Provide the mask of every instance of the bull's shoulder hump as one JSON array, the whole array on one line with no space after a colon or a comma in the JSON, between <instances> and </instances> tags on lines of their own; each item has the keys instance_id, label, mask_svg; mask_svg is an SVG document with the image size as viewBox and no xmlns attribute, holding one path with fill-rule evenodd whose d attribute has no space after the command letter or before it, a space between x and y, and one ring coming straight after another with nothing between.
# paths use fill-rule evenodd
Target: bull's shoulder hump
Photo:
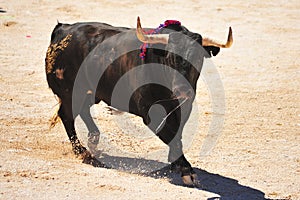
<instances>
[{"instance_id":1,"label":"bull's shoulder hump","mask_svg":"<svg viewBox=\"0 0 300 200\"><path fill-rule=\"evenodd\" d=\"M130 30L130 28L124 27L119 27L113 26L109 24L100 22L80 22L71 25L73 30L84 30L90 28L98 29L99 30L103 29L104 30L112 30L121 32L125 31Z\"/></svg>"}]
</instances>

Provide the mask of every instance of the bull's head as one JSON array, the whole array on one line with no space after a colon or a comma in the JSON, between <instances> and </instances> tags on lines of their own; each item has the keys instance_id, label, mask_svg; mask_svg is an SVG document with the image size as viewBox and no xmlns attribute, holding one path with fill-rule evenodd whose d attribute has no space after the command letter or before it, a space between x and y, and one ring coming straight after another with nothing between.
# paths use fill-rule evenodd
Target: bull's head
<instances>
[{"instance_id":1,"label":"bull's head","mask_svg":"<svg viewBox=\"0 0 300 200\"><path fill-rule=\"evenodd\" d=\"M178 72L179 76L173 76L172 85L173 94L177 98L194 99L196 87L197 80L200 74L203 62L203 57L209 57L212 55L216 56L221 48L229 48L233 42L232 31L230 27L227 42L224 44L220 43L208 38L204 38L199 34L190 32L186 29L184 32L180 32L172 31L167 34L163 34L149 35L145 34L141 26L140 20L138 17L137 22L137 27L136 31L137 37L140 41L144 43L155 44L164 44L167 46L165 48L167 52L166 59L166 64L174 69Z\"/></svg>"}]
</instances>

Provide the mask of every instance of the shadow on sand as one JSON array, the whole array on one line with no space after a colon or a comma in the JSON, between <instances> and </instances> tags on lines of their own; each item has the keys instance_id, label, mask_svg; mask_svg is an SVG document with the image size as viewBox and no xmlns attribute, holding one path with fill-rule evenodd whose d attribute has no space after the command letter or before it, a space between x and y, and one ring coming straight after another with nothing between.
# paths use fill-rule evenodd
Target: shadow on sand
<instances>
[{"instance_id":1,"label":"shadow on sand","mask_svg":"<svg viewBox=\"0 0 300 200\"><path fill-rule=\"evenodd\" d=\"M198 184L193 188L214 193L216 194L216 197L209 198L208 200L215 200L219 199L224 200L265 200L265 195L262 191L246 186L240 185L237 180L229 178L216 174L210 173L204 170L197 168L193 168L197 174L198 178ZM170 171L170 167L167 163L160 162L153 160L148 160L141 158L130 158L126 157L110 156L106 154L102 154L99 160L109 168L127 172L129 173L133 173L157 179L162 178L168 178L171 184L183 187L190 187L183 184L182 180L179 174ZM153 169L159 169L154 171Z\"/></svg>"}]
</instances>

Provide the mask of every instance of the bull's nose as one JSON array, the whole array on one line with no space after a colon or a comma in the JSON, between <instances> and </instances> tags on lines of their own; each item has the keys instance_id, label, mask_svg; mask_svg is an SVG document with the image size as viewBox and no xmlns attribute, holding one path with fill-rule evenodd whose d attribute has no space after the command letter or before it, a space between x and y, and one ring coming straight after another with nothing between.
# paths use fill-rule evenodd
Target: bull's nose
<instances>
[{"instance_id":1,"label":"bull's nose","mask_svg":"<svg viewBox=\"0 0 300 200\"><path fill-rule=\"evenodd\" d=\"M189 99L193 98L194 94L194 90L191 88L175 88L173 93L175 98L180 99L184 99L188 98Z\"/></svg>"}]
</instances>

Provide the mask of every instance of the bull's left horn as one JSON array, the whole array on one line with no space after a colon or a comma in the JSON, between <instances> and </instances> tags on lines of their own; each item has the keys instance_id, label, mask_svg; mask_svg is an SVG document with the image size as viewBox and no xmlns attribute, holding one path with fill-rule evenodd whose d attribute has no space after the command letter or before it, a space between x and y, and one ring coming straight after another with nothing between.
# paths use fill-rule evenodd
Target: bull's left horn
<instances>
[{"instance_id":1,"label":"bull's left horn","mask_svg":"<svg viewBox=\"0 0 300 200\"><path fill-rule=\"evenodd\" d=\"M144 34L142 27L141 26L140 19L138 16L137 21L137 26L136 33L137 37L140 41L144 43L157 44L157 43L168 44L169 35L167 34L162 34L150 35Z\"/></svg>"},{"instance_id":2,"label":"bull's left horn","mask_svg":"<svg viewBox=\"0 0 300 200\"><path fill-rule=\"evenodd\" d=\"M229 29L229 31L227 40L226 44L224 44L220 43L208 38L203 38L202 41L202 45L205 46L214 46L222 48L227 48L231 47L231 46L233 42L232 30L230 26Z\"/></svg>"}]
</instances>

